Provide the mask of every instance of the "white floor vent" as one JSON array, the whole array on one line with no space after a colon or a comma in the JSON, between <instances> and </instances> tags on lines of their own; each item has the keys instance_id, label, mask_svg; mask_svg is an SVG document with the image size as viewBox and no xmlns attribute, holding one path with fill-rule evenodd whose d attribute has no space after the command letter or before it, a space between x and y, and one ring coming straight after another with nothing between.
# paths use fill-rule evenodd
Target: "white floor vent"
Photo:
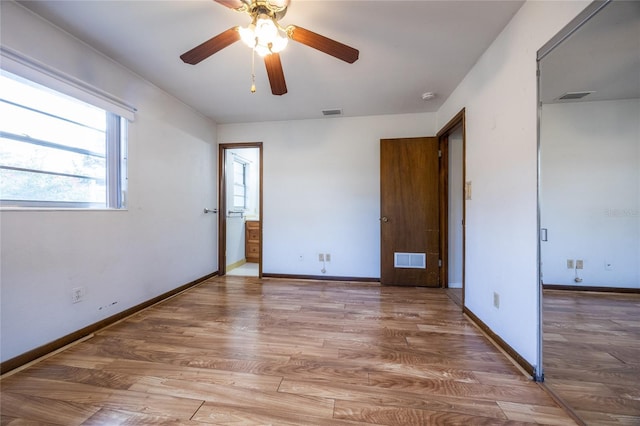
<instances>
[{"instance_id":1,"label":"white floor vent","mask_svg":"<svg viewBox=\"0 0 640 426\"><path fill-rule=\"evenodd\" d=\"M396 252L394 255L394 268L405 268L422 269L426 269L426 253L400 253Z\"/></svg>"}]
</instances>

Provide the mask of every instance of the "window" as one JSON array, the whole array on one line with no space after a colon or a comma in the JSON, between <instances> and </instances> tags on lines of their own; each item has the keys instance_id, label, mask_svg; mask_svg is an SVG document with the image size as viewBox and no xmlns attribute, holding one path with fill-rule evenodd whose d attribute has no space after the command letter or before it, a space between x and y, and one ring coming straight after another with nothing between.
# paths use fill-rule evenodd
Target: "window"
<instances>
[{"instance_id":1,"label":"window","mask_svg":"<svg viewBox=\"0 0 640 426\"><path fill-rule=\"evenodd\" d=\"M233 166L234 186L233 199L234 209L247 209L247 168L248 164L237 159L234 159Z\"/></svg>"},{"instance_id":2,"label":"window","mask_svg":"<svg viewBox=\"0 0 640 426\"><path fill-rule=\"evenodd\" d=\"M0 73L0 166L0 205L14 207L118 208L124 208L127 120L123 117L48 88L3 70Z\"/></svg>"}]
</instances>

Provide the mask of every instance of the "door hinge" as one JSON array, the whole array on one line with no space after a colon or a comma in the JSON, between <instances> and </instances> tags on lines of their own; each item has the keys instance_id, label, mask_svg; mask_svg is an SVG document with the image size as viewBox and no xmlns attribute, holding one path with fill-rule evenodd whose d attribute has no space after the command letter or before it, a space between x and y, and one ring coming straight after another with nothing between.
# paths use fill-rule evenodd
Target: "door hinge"
<instances>
[{"instance_id":1,"label":"door hinge","mask_svg":"<svg viewBox=\"0 0 640 426\"><path fill-rule=\"evenodd\" d=\"M440 150L438 150L438 157L441 158L442 158L442 151Z\"/></svg>"},{"instance_id":2,"label":"door hinge","mask_svg":"<svg viewBox=\"0 0 640 426\"><path fill-rule=\"evenodd\" d=\"M438 261L438 267L442 267L442 261L440 258Z\"/></svg>"}]
</instances>

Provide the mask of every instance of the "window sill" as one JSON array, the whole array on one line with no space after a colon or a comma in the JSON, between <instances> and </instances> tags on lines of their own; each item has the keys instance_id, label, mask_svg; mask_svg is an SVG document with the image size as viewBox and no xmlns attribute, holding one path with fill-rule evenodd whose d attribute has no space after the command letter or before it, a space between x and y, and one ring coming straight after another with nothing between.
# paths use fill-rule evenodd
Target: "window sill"
<instances>
[{"instance_id":1,"label":"window sill","mask_svg":"<svg viewBox=\"0 0 640 426\"><path fill-rule=\"evenodd\" d=\"M129 210L126 208L117 209L113 208L74 208L52 207L0 207L0 212L34 212L53 211L76 212L126 212Z\"/></svg>"}]
</instances>

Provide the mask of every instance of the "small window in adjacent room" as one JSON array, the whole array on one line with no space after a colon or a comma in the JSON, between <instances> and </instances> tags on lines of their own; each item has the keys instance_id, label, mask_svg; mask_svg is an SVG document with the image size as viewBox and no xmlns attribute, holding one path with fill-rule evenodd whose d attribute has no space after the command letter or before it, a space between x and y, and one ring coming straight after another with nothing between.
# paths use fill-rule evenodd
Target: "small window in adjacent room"
<instances>
[{"instance_id":1,"label":"small window in adjacent room","mask_svg":"<svg viewBox=\"0 0 640 426\"><path fill-rule=\"evenodd\" d=\"M234 209L247 209L247 172L248 164L237 159L234 159L233 166L234 186L233 199Z\"/></svg>"},{"instance_id":2,"label":"small window in adjacent room","mask_svg":"<svg viewBox=\"0 0 640 426\"><path fill-rule=\"evenodd\" d=\"M126 149L127 119L3 70L0 73L0 159L0 206L7 207L96 208L123 208L126 188Z\"/></svg>"}]
</instances>

